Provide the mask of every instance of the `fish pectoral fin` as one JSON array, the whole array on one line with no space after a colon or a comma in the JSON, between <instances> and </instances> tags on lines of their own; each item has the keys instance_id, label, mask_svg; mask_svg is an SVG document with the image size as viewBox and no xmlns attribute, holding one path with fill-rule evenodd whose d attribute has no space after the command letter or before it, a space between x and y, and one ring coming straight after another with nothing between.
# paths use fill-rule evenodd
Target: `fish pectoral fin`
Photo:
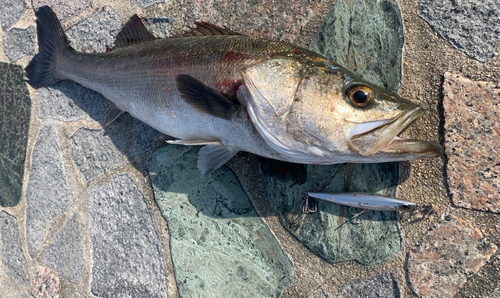
<instances>
[{"instance_id":1,"label":"fish pectoral fin","mask_svg":"<svg viewBox=\"0 0 500 298\"><path fill-rule=\"evenodd\" d=\"M178 139L180 140L169 140L165 141L169 144L194 146L199 145L220 145L222 144L220 140L202 140L204 139L196 140L182 140Z\"/></svg>"},{"instance_id":2,"label":"fish pectoral fin","mask_svg":"<svg viewBox=\"0 0 500 298\"><path fill-rule=\"evenodd\" d=\"M201 175L205 175L209 174L217 169L223 165L239 152L239 150L234 148L218 145L208 145L203 147L199 150L197 166L200 171Z\"/></svg>"},{"instance_id":3,"label":"fish pectoral fin","mask_svg":"<svg viewBox=\"0 0 500 298\"><path fill-rule=\"evenodd\" d=\"M229 120L236 106L235 104L215 90L189 75L185 74L181 74L176 77L177 87L182 98L189 104L200 111L219 118Z\"/></svg>"},{"instance_id":4,"label":"fish pectoral fin","mask_svg":"<svg viewBox=\"0 0 500 298\"><path fill-rule=\"evenodd\" d=\"M115 41L115 48L124 46L139 42L156 39L156 38L145 26L140 18L136 14L130 18L122 29L118 34Z\"/></svg>"},{"instance_id":5,"label":"fish pectoral fin","mask_svg":"<svg viewBox=\"0 0 500 298\"><path fill-rule=\"evenodd\" d=\"M108 105L106 115L106 117L104 121L103 127L107 127L108 126L113 122L120 116L125 112L122 111L116 107L116 105L109 101L108 100Z\"/></svg>"}]
</instances>

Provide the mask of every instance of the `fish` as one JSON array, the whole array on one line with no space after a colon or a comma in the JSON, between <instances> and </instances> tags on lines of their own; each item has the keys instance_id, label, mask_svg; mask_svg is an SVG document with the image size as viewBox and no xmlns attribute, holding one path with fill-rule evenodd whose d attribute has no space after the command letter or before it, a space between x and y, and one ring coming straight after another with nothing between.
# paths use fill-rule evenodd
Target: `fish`
<instances>
[{"instance_id":1,"label":"fish","mask_svg":"<svg viewBox=\"0 0 500 298\"><path fill-rule=\"evenodd\" d=\"M418 205L412 202L400 199L380 195L365 193L351 192L337 193L315 192L308 192L307 196L331 202L342 205L369 210L386 211L409 210L417 209Z\"/></svg>"},{"instance_id":2,"label":"fish","mask_svg":"<svg viewBox=\"0 0 500 298\"><path fill-rule=\"evenodd\" d=\"M83 53L73 49L57 17L49 6L43 6L36 11L38 43L38 52L25 68L26 80L34 89L51 86L62 80L70 80L102 94L108 101L108 110L103 126L107 126L125 112L172 138L168 143L183 145L203 145L199 151L197 165L202 175L210 173L223 165L237 153L243 151L280 161L308 164L371 163L399 161L440 156L443 150L437 142L403 139L398 135L426 112L421 107L397 94L371 84L340 65L323 56L301 47L288 43L238 34L232 30L203 22L197 22L196 27L180 36L160 39L149 32L137 15L131 17L118 34L113 48L103 53Z\"/></svg>"}]
</instances>

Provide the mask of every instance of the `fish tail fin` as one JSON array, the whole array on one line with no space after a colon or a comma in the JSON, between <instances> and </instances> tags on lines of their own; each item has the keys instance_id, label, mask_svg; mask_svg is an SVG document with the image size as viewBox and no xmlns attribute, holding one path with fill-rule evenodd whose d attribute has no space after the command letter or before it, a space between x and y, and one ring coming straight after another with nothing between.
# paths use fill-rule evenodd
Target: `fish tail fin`
<instances>
[{"instance_id":1,"label":"fish tail fin","mask_svg":"<svg viewBox=\"0 0 500 298\"><path fill-rule=\"evenodd\" d=\"M60 22L55 14L49 6L43 6L37 10L36 14L37 20L37 29L39 52L32 60L25 69L27 80L32 87L37 88L43 87L54 83L61 80L57 72L57 68L58 60L63 52L67 51L72 49L64 32Z\"/></svg>"}]
</instances>

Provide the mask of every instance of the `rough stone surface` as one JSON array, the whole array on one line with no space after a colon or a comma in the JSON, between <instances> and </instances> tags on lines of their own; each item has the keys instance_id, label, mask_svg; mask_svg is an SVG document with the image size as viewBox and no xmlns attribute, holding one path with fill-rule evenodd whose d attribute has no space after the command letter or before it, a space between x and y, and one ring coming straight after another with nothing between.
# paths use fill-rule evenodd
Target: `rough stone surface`
<instances>
[{"instance_id":1,"label":"rough stone surface","mask_svg":"<svg viewBox=\"0 0 500 298\"><path fill-rule=\"evenodd\" d=\"M29 55L35 55L35 48L36 30L34 26L29 27L24 29L13 28L4 33L3 39L3 43L4 51L7 56L12 63L23 57Z\"/></svg>"},{"instance_id":2,"label":"rough stone surface","mask_svg":"<svg viewBox=\"0 0 500 298\"><path fill-rule=\"evenodd\" d=\"M169 17L157 18L151 18L145 17L147 18L141 18L144 24L148 29L151 32L157 37L162 38L168 38L173 28L173 19Z\"/></svg>"},{"instance_id":3,"label":"rough stone surface","mask_svg":"<svg viewBox=\"0 0 500 298\"><path fill-rule=\"evenodd\" d=\"M0 7L0 23L2 27L3 31L5 31L19 20L19 19L24 13L26 9L26 1L22 0L21 1L17 0L2 0Z\"/></svg>"},{"instance_id":4,"label":"rough stone surface","mask_svg":"<svg viewBox=\"0 0 500 298\"><path fill-rule=\"evenodd\" d=\"M87 18L70 27L66 32L74 48L80 51L89 52L103 52L113 47L115 38L122 26L122 20L118 13L109 6L104 7Z\"/></svg>"},{"instance_id":5,"label":"rough stone surface","mask_svg":"<svg viewBox=\"0 0 500 298\"><path fill-rule=\"evenodd\" d=\"M19 227L16 218L4 211L0 213L0 223L1 245L2 267L5 273L17 283L23 285L28 285L28 265L22 249L21 239L19 232Z\"/></svg>"},{"instance_id":6,"label":"rough stone surface","mask_svg":"<svg viewBox=\"0 0 500 298\"><path fill-rule=\"evenodd\" d=\"M89 0L74 0L70 1L62 0L33 0L32 2L33 8L37 9L43 6L47 5L51 7L54 11L60 20L63 20L77 15L84 10L91 7L93 1Z\"/></svg>"},{"instance_id":7,"label":"rough stone surface","mask_svg":"<svg viewBox=\"0 0 500 298\"><path fill-rule=\"evenodd\" d=\"M87 182L91 181L112 169L118 168L126 163L126 158L123 152L125 147L122 139L119 134L115 132L112 128L109 127L103 130L94 130L83 128L79 129L71 138L71 150L73 158L76 164Z\"/></svg>"},{"instance_id":8,"label":"rough stone surface","mask_svg":"<svg viewBox=\"0 0 500 298\"><path fill-rule=\"evenodd\" d=\"M159 237L151 213L146 204L144 196L130 177L126 175L120 175L113 178L109 183L91 190L88 203L91 250L91 290L92 294L101 297L167 297L167 291L165 277L165 271Z\"/></svg>"},{"instance_id":9,"label":"rough stone surface","mask_svg":"<svg viewBox=\"0 0 500 298\"><path fill-rule=\"evenodd\" d=\"M500 3L495 0L484 0L480 1L472 0L421 0L419 4L418 11L419 16L428 22L434 30L455 47L463 51L477 60L485 62L490 60L493 56L497 45L500 32Z\"/></svg>"},{"instance_id":10,"label":"rough stone surface","mask_svg":"<svg viewBox=\"0 0 500 298\"><path fill-rule=\"evenodd\" d=\"M500 213L500 154L500 125L498 121L500 114L500 88L496 87L491 83L472 81L450 73L446 73L443 88L444 97L443 102L445 121L444 125L445 143L445 152L448 160L446 168L449 188L454 204L463 207Z\"/></svg>"},{"instance_id":11,"label":"rough stone surface","mask_svg":"<svg viewBox=\"0 0 500 298\"><path fill-rule=\"evenodd\" d=\"M159 138L160 134L158 131L138 120L134 120L133 137L133 143L131 149L131 156L133 157L141 154L149 150Z\"/></svg>"},{"instance_id":12,"label":"rough stone surface","mask_svg":"<svg viewBox=\"0 0 500 298\"><path fill-rule=\"evenodd\" d=\"M74 295L70 297L74 298L85 298L86 296L79 292L75 292L77 293L73 294Z\"/></svg>"},{"instance_id":13,"label":"rough stone surface","mask_svg":"<svg viewBox=\"0 0 500 298\"><path fill-rule=\"evenodd\" d=\"M23 70L21 66L4 63L0 63L0 160L0 205L4 207L13 206L17 205L21 198L27 142L28 138L31 109L31 101L27 87L23 80Z\"/></svg>"},{"instance_id":14,"label":"rough stone surface","mask_svg":"<svg viewBox=\"0 0 500 298\"><path fill-rule=\"evenodd\" d=\"M165 0L134 0L135 5L136 5L141 8L145 8L154 4L159 3L164 3L167 1Z\"/></svg>"},{"instance_id":15,"label":"rough stone surface","mask_svg":"<svg viewBox=\"0 0 500 298\"><path fill-rule=\"evenodd\" d=\"M481 267L485 264L496 251L497 247L484 238L481 232L469 223L460 219L449 216L444 216L426 236L418 243L419 245L411 249L407 266L408 274L410 281L422 297L452 297L466 281L466 279L479 271Z\"/></svg>"},{"instance_id":16,"label":"rough stone surface","mask_svg":"<svg viewBox=\"0 0 500 298\"><path fill-rule=\"evenodd\" d=\"M79 292L75 292L73 296L71 297L74 298L85 298L86 296Z\"/></svg>"},{"instance_id":17,"label":"rough stone surface","mask_svg":"<svg viewBox=\"0 0 500 298\"><path fill-rule=\"evenodd\" d=\"M59 279L56 274L55 274L48 269L42 266L38 266L38 268L32 283L31 292L32 297L37 298L55 298L59 297L60 284Z\"/></svg>"},{"instance_id":18,"label":"rough stone surface","mask_svg":"<svg viewBox=\"0 0 500 298\"><path fill-rule=\"evenodd\" d=\"M186 8L190 13L185 23L190 26L195 21L204 20L219 25L224 25L237 32L249 35L291 42L295 41L301 34L304 27L306 27L309 21L315 14L318 7L322 1L300 1L300 4L294 1L257 0L247 1L234 1L192 0Z\"/></svg>"},{"instance_id":19,"label":"rough stone surface","mask_svg":"<svg viewBox=\"0 0 500 298\"><path fill-rule=\"evenodd\" d=\"M262 168L265 176L267 195L271 207L285 228L315 254L327 261L332 263L344 261L355 260L363 264L373 264L380 263L393 257L399 252L402 240L399 229L396 212L386 212L368 211L357 218L359 223L350 222L351 217L362 210L339 205L321 200L309 199L309 207L319 209L314 213L302 213L303 199L307 191L343 192L345 177L348 177L348 167L343 165L327 166L306 166L302 182L290 176L280 178L280 173L286 172L290 174L290 169L284 168L289 164L271 161L266 161L266 165L275 164L269 169ZM398 180L397 164L391 163L383 164L358 164L354 166L350 191L366 192L394 196Z\"/></svg>"},{"instance_id":20,"label":"rough stone surface","mask_svg":"<svg viewBox=\"0 0 500 298\"><path fill-rule=\"evenodd\" d=\"M498 292L497 292L490 298L500 298L500 291Z\"/></svg>"},{"instance_id":21,"label":"rough stone surface","mask_svg":"<svg viewBox=\"0 0 500 298\"><path fill-rule=\"evenodd\" d=\"M84 264L82 242L79 226L78 218L75 214L54 237L52 241L43 253L43 257L44 263L56 272L74 283L78 283L84 271Z\"/></svg>"},{"instance_id":22,"label":"rough stone surface","mask_svg":"<svg viewBox=\"0 0 500 298\"><path fill-rule=\"evenodd\" d=\"M352 1L338 0L310 44L310 49L322 54L353 71L368 81L393 91L397 92L401 86L402 74L401 64L404 39L403 26L401 12L396 1L390 0L374 1L356 0ZM366 18L368 14L370 18Z\"/></svg>"},{"instance_id":23,"label":"rough stone surface","mask_svg":"<svg viewBox=\"0 0 500 298\"><path fill-rule=\"evenodd\" d=\"M33 150L31 167L28 179L26 191L27 204L26 221L27 244L29 252L32 258L36 257L44 240L46 231L47 225L53 218L70 209L73 205L73 197L69 188L63 163L59 141L55 128L50 125L43 125L40 129Z\"/></svg>"},{"instance_id":24,"label":"rough stone surface","mask_svg":"<svg viewBox=\"0 0 500 298\"><path fill-rule=\"evenodd\" d=\"M293 266L267 226L258 216L244 191L233 173L224 166L211 174L201 177L196 166L198 148L170 145L157 150L148 158L148 165L157 203L168 223L171 240L171 252L178 289L181 297L237 297L243 294L248 297L278 297L293 281Z\"/></svg>"},{"instance_id":25,"label":"rough stone surface","mask_svg":"<svg viewBox=\"0 0 500 298\"><path fill-rule=\"evenodd\" d=\"M347 284L343 285L339 288L339 292L337 296L339 298L343 297L347 298L360 297L379 297L390 298L392 297L397 298L402 297L398 282L390 271L386 271L381 273L377 273L374 277L366 280L355 280Z\"/></svg>"},{"instance_id":26,"label":"rough stone surface","mask_svg":"<svg viewBox=\"0 0 500 298\"><path fill-rule=\"evenodd\" d=\"M105 119L107 102L105 98L101 94L81 86L74 82L70 81L64 81L47 88L40 88L38 91L38 116L43 119L49 118L64 121L73 121L81 119L101 121Z\"/></svg>"}]
</instances>

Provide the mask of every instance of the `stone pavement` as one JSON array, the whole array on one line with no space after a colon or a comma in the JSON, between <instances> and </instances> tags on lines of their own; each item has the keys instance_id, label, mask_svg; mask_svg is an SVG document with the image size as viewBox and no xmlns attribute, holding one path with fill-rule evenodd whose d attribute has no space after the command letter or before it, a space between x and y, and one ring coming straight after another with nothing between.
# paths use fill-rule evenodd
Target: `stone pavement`
<instances>
[{"instance_id":1,"label":"stone pavement","mask_svg":"<svg viewBox=\"0 0 500 298\"><path fill-rule=\"evenodd\" d=\"M493 0L385 0L381 1L341 0L296 1L120 0L113 1L3 0L0 6L0 228L0 297L407 297L500 297L500 258L497 248L500 243L500 173L499 136L500 62L498 44L500 29L500 4ZM300 214L300 192L322 186L325 175L333 177L325 187L329 190L342 189L347 167L305 167L267 162L245 153L237 156L225 167L205 177L200 177L195 165L197 148L165 145L166 137L126 114L107 128L100 126L105 117L106 100L99 94L67 81L36 91L23 82L23 69L37 51L34 9L49 4L61 20L75 49L96 53L113 46L114 38L127 18L138 12L150 30L162 37L180 32L197 20L208 21L242 33L293 42L328 55L371 80L422 104L430 113L405 133L414 138L438 140L445 146L445 158L384 165L356 165L351 189L390 194L425 205L435 205L437 214L405 214L370 212L362 217L359 225L347 224L337 230L348 210L337 205L319 202L316 214Z\"/></svg>"}]
</instances>

